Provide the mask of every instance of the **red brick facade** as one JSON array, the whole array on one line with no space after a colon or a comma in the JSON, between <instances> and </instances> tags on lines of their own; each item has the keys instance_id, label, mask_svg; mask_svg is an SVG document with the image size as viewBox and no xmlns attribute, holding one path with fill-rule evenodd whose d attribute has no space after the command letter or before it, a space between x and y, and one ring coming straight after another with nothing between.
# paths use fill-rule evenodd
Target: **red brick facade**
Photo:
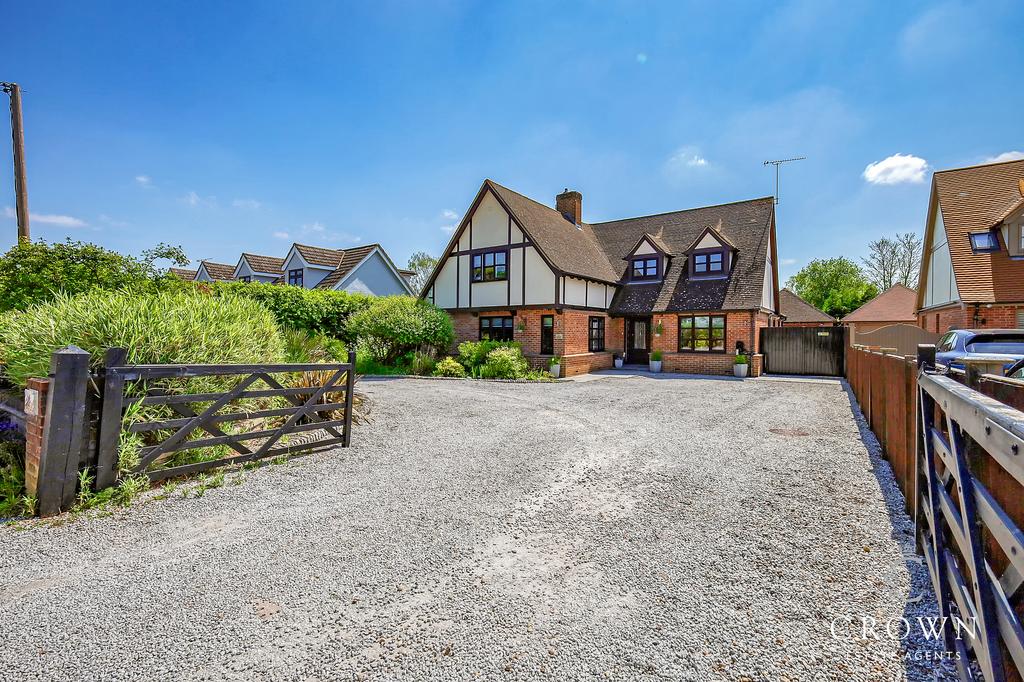
<instances>
[{"instance_id":1,"label":"red brick facade","mask_svg":"<svg viewBox=\"0 0 1024 682\"><path fill-rule=\"evenodd\" d=\"M940 309L922 311L918 313L918 326L928 331L943 333L952 329L1003 329L1024 327L1024 305L986 304L954 304Z\"/></svg>"},{"instance_id":2,"label":"red brick facade","mask_svg":"<svg viewBox=\"0 0 1024 682\"><path fill-rule=\"evenodd\" d=\"M25 485L28 495L36 496L46 415L47 397L50 383L49 379L30 378L27 382L27 391L36 391L37 394L34 407L26 402L26 422Z\"/></svg>"},{"instance_id":3,"label":"red brick facade","mask_svg":"<svg viewBox=\"0 0 1024 682\"><path fill-rule=\"evenodd\" d=\"M652 350L662 350L663 371L708 374L732 374L737 342L741 341L748 352L754 354L751 361L750 376L759 376L763 359L759 354L760 329L773 325L773 316L760 311L735 311L726 313L725 336L725 353L713 353L687 351L679 352L679 313L653 314L652 323L654 330L661 324L662 334L652 336Z\"/></svg>"}]
</instances>

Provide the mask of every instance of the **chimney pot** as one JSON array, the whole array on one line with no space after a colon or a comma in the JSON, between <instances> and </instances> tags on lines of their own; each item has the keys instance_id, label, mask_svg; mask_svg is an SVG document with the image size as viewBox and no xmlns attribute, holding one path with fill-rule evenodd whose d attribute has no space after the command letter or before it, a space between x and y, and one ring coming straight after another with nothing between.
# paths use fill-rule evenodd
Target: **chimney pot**
<instances>
[{"instance_id":1,"label":"chimney pot","mask_svg":"<svg viewBox=\"0 0 1024 682\"><path fill-rule=\"evenodd\" d=\"M564 192L556 196L556 210L572 223L578 226L582 221L582 194L577 191L567 189Z\"/></svg>"}]
</instances>

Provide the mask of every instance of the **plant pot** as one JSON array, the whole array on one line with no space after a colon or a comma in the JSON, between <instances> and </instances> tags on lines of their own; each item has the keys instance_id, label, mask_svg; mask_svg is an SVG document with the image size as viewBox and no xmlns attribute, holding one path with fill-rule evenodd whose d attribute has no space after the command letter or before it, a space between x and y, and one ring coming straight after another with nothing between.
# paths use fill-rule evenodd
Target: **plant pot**
<instances>
[{"instance_id":1,"label":"plant pot","mask_svg":"<svg viewBox=\"0 0 1024 682\"><path fill-rule=\"evenodd\" d=\"M734 376L739 377L747 377L749 369L749 364L734 364Z\"/></svg>"},{"instance_id":2,"label":"plant pot","mask_svg":"<svg viewBox=\"0 0 1024 682\"><path fill-rule=\"evenodd\" d=\"M649 370L653 373L660 373L662 370L662 361L660 360L654 361L656 360L649 360Z\"/></svg>"},{"instance_id":3,"label":"plant pot","mask_svg":"<svg viewBox=\"0 0 1024 682\"><path fill-rule=\"evenodd\" d=\"M549 366L549 372L551 377L555 378L559 378L560 374L560 364L554 364Z\"/></svg>"},{"instance_id":4,"label":"plant pot","mask_svg":"<svg viewBox=\"0 0 1024 682\"><path fill-rule=\"evenodd\" d=\"M618 357L615 357L613 363L615 368L617 369L622 368L623 364L623 359Z\"/></svg>"}]
</instances>

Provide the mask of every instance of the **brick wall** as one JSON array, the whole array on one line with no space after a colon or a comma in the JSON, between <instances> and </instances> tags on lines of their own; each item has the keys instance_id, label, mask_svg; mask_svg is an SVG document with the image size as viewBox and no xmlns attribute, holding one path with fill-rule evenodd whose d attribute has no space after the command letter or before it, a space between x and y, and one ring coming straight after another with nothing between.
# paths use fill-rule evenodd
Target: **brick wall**
<instances>
[{"instance_id":1,"label":"brick wall","mask_svg":"<svg viewBox=\"0 0 1024 682\"><path fill-rule=\"evenodd\" d=\"M1022 326L1020 312L1024 310L1024 305L1000 305L994 304L989 307L984 304L977 306L970 304L964 304L918 314L918 326L933 332L943 333L952 329L969 328L989 329L1006 328L1017 328Z\"/></svg>"},{"instance_id":2,"label":"brick wall","mask_svg":"<svg viewBox=\"0 0 1024 682\"><path fill-rule=\"evenodd\" d=\"M25 406L26 422L25 486L28 495L32 496L36 495L44 429L46 420L46 409L48 393L50 383L49 379L32 378L28 380L27 385ZM29 394L29 391L35 391L34 395Z\"/></svg>"},{"instance_id":3,"label":"brick wall","mask_svg":"<svg viewBox=\"0 0 1024 682\"><path fill-rule=\"evenodd\" d=\"M678 314L655 314L652 320L653 330L660 323L663 328L661 335L652 334L652 350L661 350L663 354L663 371L708 374L733 374L733 364L737 341L742 341L746 349L756 353L759 349L760 329L771 325L771 316L766 313L750 311L726 312L726 326L725 353L678 352ZM756 375L753 359L751 365L750 376L760 375L760 356L754 356L758 358Z\"/></svg>"}]
</instances>

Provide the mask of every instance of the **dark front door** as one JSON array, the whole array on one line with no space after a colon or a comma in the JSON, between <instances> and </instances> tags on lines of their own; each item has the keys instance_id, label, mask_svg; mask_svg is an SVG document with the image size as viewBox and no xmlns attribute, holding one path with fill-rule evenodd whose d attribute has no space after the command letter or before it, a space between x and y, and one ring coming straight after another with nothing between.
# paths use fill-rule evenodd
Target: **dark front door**
<instances>
[{"instance_id":1,"label":"dark front door","mask_svg":"<svg viewBox=\"0 0 1024 682\"><path fill-rule=\"evenodd\" d=\"M650 318L626 318L625 322L626 328L626 363L648 364L650 348Z\"/></svg>"}]
</instances>

